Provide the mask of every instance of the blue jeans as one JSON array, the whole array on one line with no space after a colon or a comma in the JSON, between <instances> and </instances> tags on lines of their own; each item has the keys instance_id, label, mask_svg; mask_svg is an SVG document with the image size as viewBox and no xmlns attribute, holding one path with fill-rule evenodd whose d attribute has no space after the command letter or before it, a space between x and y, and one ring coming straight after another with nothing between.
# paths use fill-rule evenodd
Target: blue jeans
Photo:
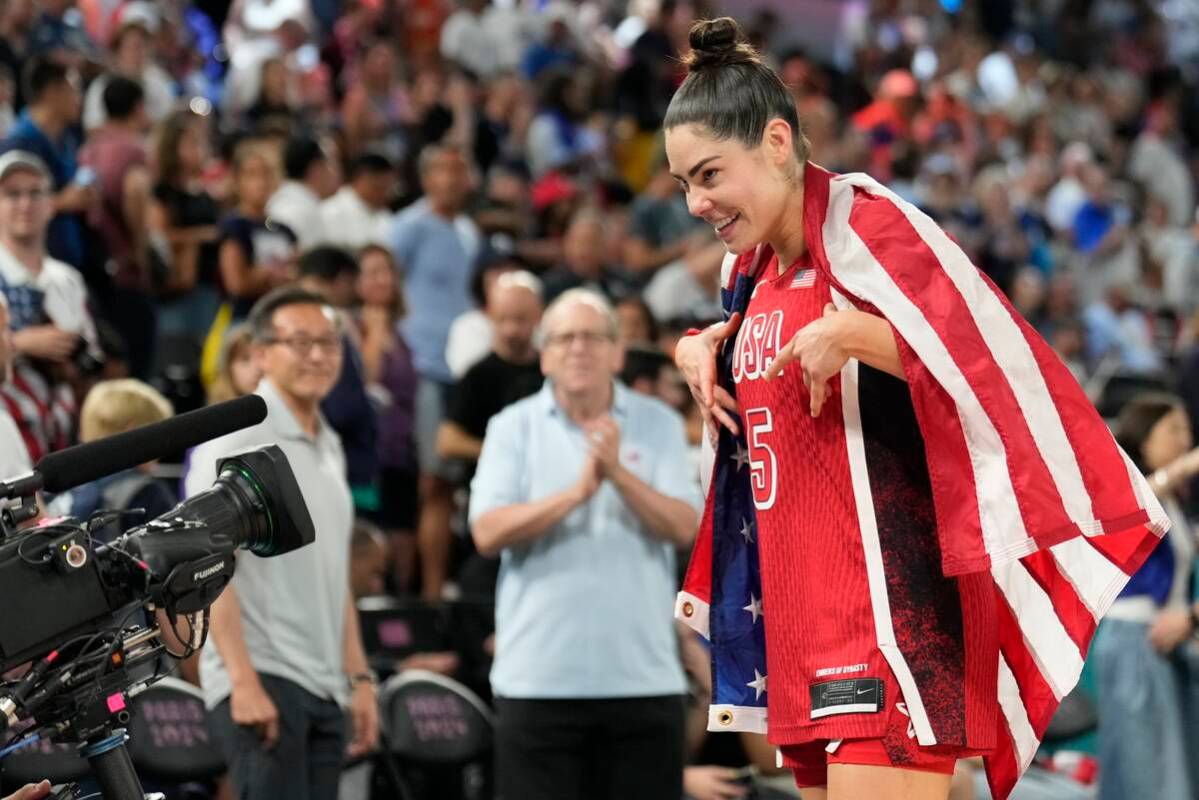
<instances>
[{"instance_id":1,"label":"blue jeans","mask_svg":"<svg viewBox=\"0 0 1199 800\"><path fill-rule=\"evenodd\" d=\"M1199 797L1199 784L1195 774L1199 759L1199 650L1194 639L1188 639L1167 657L1157 653L1147 640L1147 624L1109 619L1100 624L1092 650L1097 681L1096 692L1100 717L1099 736L1100 782L1098 800L1185 800Z\"/></svg>"},{"instance_id":2,"label":"blue jeans","mask_svg":"<svg viewBox=\"0 0 1199 800\"><path fill-rule=\"evenodd\" d=\"M275 705L279 716L279 738L271 750L264 749L259 734L253 729L233 724L229 699L225 699L209 713L209 726L214 739L226 757L230 782L238 800L273 800L278 797L293 800L336 800L346 744L347 720L344 710L334 702L315 696L291 681L260 673L261 683Z\"/></svg>"}]
</instances>

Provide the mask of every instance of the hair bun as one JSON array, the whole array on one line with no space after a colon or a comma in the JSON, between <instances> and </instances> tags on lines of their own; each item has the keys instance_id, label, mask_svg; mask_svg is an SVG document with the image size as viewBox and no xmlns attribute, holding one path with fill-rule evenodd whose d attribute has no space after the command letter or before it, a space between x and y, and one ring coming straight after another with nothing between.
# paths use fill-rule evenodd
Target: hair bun
<instances>
[{"instance_id":1,"label":"hair bun","mask_svg":"<svg viewBox=\"0 0 1199 800\"><path fill-rule=\"evenodd\" d=\"M696 21L689 33L689 41L692 51L686 60L687 65L690 71L712 67L722 67L736 64L759 63L760 59L755 49L747 43L739 24L732 18L727 16L713 19Z\"/></svg>"}]
</instances>

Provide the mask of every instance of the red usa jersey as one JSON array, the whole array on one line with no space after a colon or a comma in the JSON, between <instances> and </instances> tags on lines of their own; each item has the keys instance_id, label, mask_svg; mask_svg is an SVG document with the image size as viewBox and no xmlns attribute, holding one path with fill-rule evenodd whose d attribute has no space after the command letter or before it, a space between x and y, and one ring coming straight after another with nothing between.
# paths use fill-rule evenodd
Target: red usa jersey
<instances>
[{"instance_id":1,"label":"red usa jersey","mask_svg":"<svg viewBox=\"0 0 1199 800\"><path fill-rule=\"evenodd\" d=\"M888 708L920 703L936 730L941 748L988 746L995 726L994 663L967 663L967 636L994 654L997 646L987 624L989 592L982 577L944 578L925 454L908 389L901 380L861 364L857 371L860 426L846 424L840 374L829 382L830 394L819 417L813 418L799 363L794 361L771 383L761 378L780 350L805 325L820 318L833 297L831 287L805 256L780 274L774 259L761 271L735 342L732 371L746 436L756 524L747 523L743 536L757 536L763 596L749 610L765 627L770 741L794 745L813 740L884 737ZM878 534L867 538L862 532L852 470L868 475ZM850 436L861 436L865 458L851 464Z\"/></svg>"}]
</instances>

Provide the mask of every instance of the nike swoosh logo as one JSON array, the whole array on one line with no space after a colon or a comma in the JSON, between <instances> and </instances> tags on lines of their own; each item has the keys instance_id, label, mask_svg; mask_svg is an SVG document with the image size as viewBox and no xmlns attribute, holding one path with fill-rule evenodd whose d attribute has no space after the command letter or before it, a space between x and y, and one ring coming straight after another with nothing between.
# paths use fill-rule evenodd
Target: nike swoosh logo
<instances>
[{"instance_id":1,"label":"nike swoosh logo","mask_svg":"<svg viewBox=\"0 0 1199 800\"><path fill-rule=\"evenodd\" d=\"M857 694L862 694L872 692L874 691L874 688L866 688L868 689L857 690Z\"/></svg>"}]
</instances>

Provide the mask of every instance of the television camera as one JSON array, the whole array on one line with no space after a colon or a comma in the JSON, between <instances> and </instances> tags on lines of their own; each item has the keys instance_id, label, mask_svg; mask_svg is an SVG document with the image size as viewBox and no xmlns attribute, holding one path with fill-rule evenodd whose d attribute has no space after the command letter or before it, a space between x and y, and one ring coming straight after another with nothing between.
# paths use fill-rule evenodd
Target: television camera
<instances>
[{"instance_id":1,"label":"television camera","mask_svg":"<svg viewBox=\"0 0 1199 800\"><path fill-rule=\"evenodd\" d=\"M265 558L288 553L314 541L313 525L298 485L282 450L271 444L220 459L215 484L164 514L109 540L102 535L126 512L97 512L89 520L59 519L18 530L38 513L38 490L60 491L261 422L267 412L261 398L252 395L46 456L31 474L0 484L0 497L10 501L0 512L0 669L15 679L0 685L0 741L13 740L0 750L0 758L41 738L78 744L107 800L143 800L143 791L124 745L131 698L170 672L175 662L196 652L205 642L210 606L233 577L237 549Z\"/></svg>"}]
</instances>

